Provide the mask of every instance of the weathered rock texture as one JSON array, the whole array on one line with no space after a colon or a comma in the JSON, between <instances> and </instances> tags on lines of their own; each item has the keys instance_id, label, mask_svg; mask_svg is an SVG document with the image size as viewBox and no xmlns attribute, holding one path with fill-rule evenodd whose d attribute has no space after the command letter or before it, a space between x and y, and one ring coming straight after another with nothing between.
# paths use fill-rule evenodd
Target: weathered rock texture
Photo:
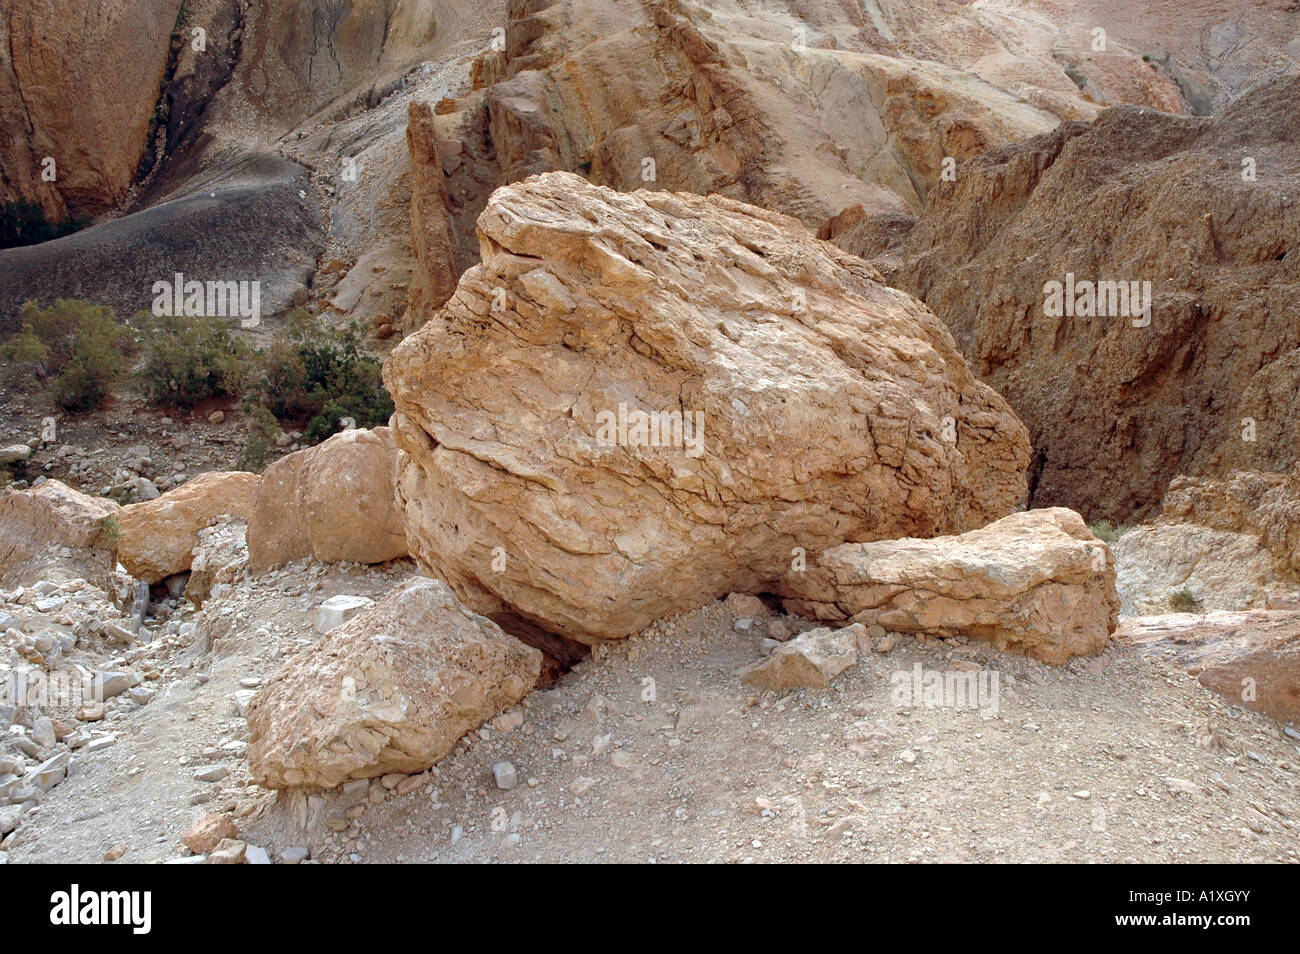
<instances>
[{"instance_id":1,"label":"weathered rock texture","mask_svg":"<svg viewBox=\"0 0 1300 954\"><path fill-rule=\"evenodd\" d=\"M1265 607L1277 578L1273 560L1254 535L1229 532L1192 524L1160 523L1146 524L1126 532L1113 545L1117 568L1117 585L1124 615L1146 615L1191 610L1192 605L1177 605L1182 601L1206 610L1238 610Z\"/></svg>"},{"instance_id":2,"label":"weathered rock texture","mask_svg":"<svg viewBox=\"0 0 1300 954\"><path fill-rule=\"evenodd\" d=\"M257 487L248 523L247 540L251 570L256 574L308 555L323 563L349 562L366 564L386 562L407 555L406 535L395 497L396 450L389 428L347 430L316 446L287 455L268 467Z\"/></svg>"},{"instance_id":3,"label":"weathered rock texture","mask_svg":"<svg viewBox=\"0 0 1300 954\"><path fill-rule=\"evenodd\" d=\"M385 82L392 84L405 68L433 52L444 35L456 40L458 6L455 0L352 0L345 2L314 0L310 3L258 4L247 11L240 61L219 109L248 109L271 130L283 132L345 96L383 95Z\"/></svg>"},{"instance_id":4,"label":"weathered rock texture","mask_svg":"<svg viewBox=\"0 0 1300 954\"><path fill-rule=\"evenodd\" d=\"M1223 479L1178 477L1169 485L1158 520L1130 530L1116 541L1117 581L1126 614L1164 613L1171 609L1170 598L1193 598L1204 610L1241 610L1284 605L1300 597L1300 469L1289 474L1237 472Z\"/></svg>"},{"instance_id":5,"label":"weathered rock texture","mask_svg":"<svg viewBox=\"0 0 1300 954\"><path fill-rule=\"evenodd\" d=\"M1214 612L1203 615L1181 613L1124 620L1116 633L1116 639L1181 667L1196 675L1202 684L1240 705L1284 721L1300 724L1300 611L1258 611L1244 612Z\"/></svg>"},{"instance_id":6,"label":"weathered rock texture","mask_svg":"<svg viewBox=\"0 0 1300 954\"><path fill-rule=\"evenodd\" d=\"M969 73L904 53L878 33L862 33L862 18L830 5L797 13L752 3L687 5L657 0L560 0L540 3L511 0L503 50L489 50L473 65L474 92L439 104L438 115L412 111L410 144L414 252L423 262L438 261L463 269L477 260L474 223L494 187L536 174L562 169L625 192L640 188L726 195L794 216L814 230L847 208L859 210L867 223L906 223L940 174L943 157L966 158L988 148L1051 129L1060 115ZM443 282L417 280L406 325L417 328L441 302L438 295L421 296L426 286L443 287ZM1092 116L1095 109L1056 66L1063 114ZM880 245L897 245L897 229L884 228ZM445 222L450 225L456 258L447 255ZM867 241L855 234L853 252Z\"/></svg>"},{"instance_id":7,"label":"weathered rock texture","mask_svg":"<svg viewBox=\"0 0 1300 954\"><path fill-rule=\"evenodd\" d=\"M993 391L973 378L940 321L906 296L881 284L871 266L812 236L786 217L726 199L654 192L617 193L558 172L500 189L479 221L485 262L469 270L441 313L398 347L384 368L396 404L395 435L402 454L399 487L413 557L485 615L508 613L580 642L623 637L667 613L697 606L735 590L755 592L784 573L797 547L812 552L846 541L958 532L1007 514L1023 496L1028 447L1023 428ZM613 417L676 411L678 430L653 447L647 435L607 428Z\"/></svg>"},{"instance_id":8,"label":"weathered rock texture","mask_svg":"<svg viewBox=\"0 0 1300 954\"><path fill-rule=\"evenodd\" d=\"M441 166L446 189L414 184L413 207L432 208L445 190L456 249L465 268L476 260L473 223L493 187L544 172L563 169L624 191L642 188L722 194L792 215L857 255L894 253L947 161L964 162L988 149L1052 129L1060 119L1092 119L1102 106L1126 103L1181 113L1207 113L1261 79L1294 68L1300 57L1300 12L1277 0L1226 16L1212 0L1159 0L1136 11L1124 0L1008 0L991 8L958 0L875 0L868 9L851 2L773 3L762 0L511 0L506 6L504 45L483 51L470 70L474 91L439 101L434 123L441 151L436 159L412 142L412 168ZM427 319L437 302L427 308L414 301L405 322L413 328ZM414 248L426 258L444 244L440 227L431 246Z\"/></svg>"},{"instance_id":9,"label":"weathered rock texture","mask_svg":"<svg viewBox=\"0 0 1300 954\"><path fill-rule=\"evenodd\" d=\"M114 501L85 495L55 480L49 480L33 490L0 490L0 586L31 585L49 574L66 580L81 575L111 593L116 590L113 581L116 562L117 532L113 522L118 518L121 509Z\"/></svg>"},{"instance_id":10,"label":"weathered rock texture","mask_svg":"<svg viewBox=\"0 0 1300 954\"><path fill-rule=\"evenodd\" d=\"M372 609L346 622L281 670L253 699L248 709L250 770L257 783L270 787L335 786L347 779L422 771L446 756L462 736L518 702L536 684L542 655L502 632L495 624L466 610L440 580L416 579L401 586Z\"/></svg>"},{"instance_id":11,"label":"weathered rock texture","mask_svg":"<svg viewBox=\"0 0 1300 954\"><path fill-rule=\"evenodd\" d=\"M172 575L190 570L194 551L198 545L200 532L221 515L227 514L246 520L252 512L254 495L260 479L256 474L244 472L211 472L197 476L178 487L152 500L124 506L120 513L121 534L117 558L132 576L152 584Z\"/></svg>"},{"instance_id":12,"label":"weathered rock texture","mask_svg":"<svg viewBox=\"0 0 1300 954\"><path fill-rule=\"evenodd\" d=\"M1222 480L1179 478L1172 483L1163 502L1162 521L1193 524L1256 536L1276 561L1279 573L1300 581L1300 467L1287 474L1271 473L1235 473Z\"/></svg>"},{"instance_id":13,"label":"weathered rock texture","mask_svg":"<svg viewBox=\"0 0 1300 954\"><path fill-rule=\"evenodd\" d=\"M443 166L432 111L426 104L411 103L407 139L411 160L412 190L411 213L411 241L416 260L410 296L410 309L417 314L427 314L443 305L454 292L461 272Z\"/></svg>"},{"instance_id":14,"label":"weathered rock texture","mask_svg":"<svg viewBox=\"0 0 1300 954\"><path fill-rule=\"evenodd\" d=\"M1124 521L1152 513L1170 480L1179 473L1222 475L1234 469L1285 470L1300 453L1300 415L1294 397L1300 384L1300 257L1294 248L1300 222L1300 76L1257 87L1213 119L1189 119L1126 107L1105 111L1092 125L1070 122L1049 134L985 154L964 166L955 183L936 186L905 250L906 263L894 279L941 315L979 375L1003 393L1031 429L1036 453L1030 480L1034 505L1071 505L1091 520ZM1066 281L1069 272L1079 281L1150 282L1154 302L1148 327L1134 327L1134 317L1049 317L1045 312L1045 283Z\"/></svg>"},{"instance_id":15,"label":"weathered rock texture","mask_svg":"<svg viewBox=\"0 0 1300 954\"><path fill-rule=\"evenodd\" d=\"M834 678L858 662L860 650L870 652L870 643L865 626L856 623L839 629L823 627L803 633L778 647L766 658L747 668L741 677L746 684L778 691L806 688L826 689Z\"/></svg>"},{"instance_id":16,"label":"weathered rock texture","mask_svg":"<svg viewBox=\"0 0 1300 954\"><path fill-rule=\"evenodd\" d=\"M1060 663L1072 656L1098 654L1117 625L1119 601L1116 595L1114 562L1106 545L1092 535L1077 513L1061 508L1015 513L985 527L955 536L848 544L822 552L804 571L787 573L781 589L792 596L786 608L816 618L877 624L893 631L945 636L962 635L991 642L1001 650L1015 650L1049 663Z\"/></svg>"},{"instance_id":17,"label":"weathered rock texture","mask_svg":"<svg viewBox=\"0 0 1300 954\"><path fill-rule=\"evenodd\" d=\"M196 606L201 606L211 595L218 585L235 581L248 568L248 554L246 538L247 526L244 520L233 517L229 519L220 519L210 526L198 532L198 545L194 548L190 574L184 596Z\"/></svg>"},{"instance_id":18,"label":"weathered rock texture","mask_svg":"<svg viewBox=\"0 0 1300 954\"><path fill-rule=\"evenodd\" d=\"M120 202L132 185L149 136L151 122L170 57L170 39L182 0L107 0L89 4L74 0L0 0L0 161L0 202L24 198L40 203L49 218L62 219L70 212L93 215ZM55 159L56 178L51 182L42 178L46 156Z\"/></svg>"}]
</instances>

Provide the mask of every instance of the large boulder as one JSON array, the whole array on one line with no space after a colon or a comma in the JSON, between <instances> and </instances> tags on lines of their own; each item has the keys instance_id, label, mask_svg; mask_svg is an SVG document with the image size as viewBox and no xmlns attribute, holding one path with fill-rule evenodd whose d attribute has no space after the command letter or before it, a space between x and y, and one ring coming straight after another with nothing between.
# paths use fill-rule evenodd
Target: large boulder
<instances>
[{"instance_id":1,"label":"large boulder","mask_svg":"<svg viewBox=\"0 0 1300 954\"><path fill-rule=\"evenodd\" d=\"M1284 721L1300 724L1300 612L1259 610L1246 612L1177 613L1124 620L1114 637L1145 654L1168 661L1193 673L1201 683L1237 704Z\"/></svg>"},{"instance_id":2,"label":"large boulder","mask_svg":"<svg viewBox=\"0 0 1300 954\"><path fill-rule=\"evenodd\" d=\"M290 662L259 691L248 707L250 769L256 782L272 788L333 787L347 779L423 771L448 754L461 737L517 703L536 684L542 661L541 653L513 639L492 622L468 611L441 581L418 578L405 583L370 610L337 627L319 643Z\"/></svg>"},{"instance_id":3,"label":"large boulder","mask_svg":"<svg viewBox=\"0 0 1300 954\"><path fill-rule=\"evenodd\" d=\"M972 375L941 322L907 296L884 285L870 265L814 238L790 218L723 198L653 192L617 193L566 173L552 173L497 190L479 221L484 263L467 271L442 313L397 347L385 367L401 461L399 487L412 554L431 575L444 579L479 613L510 615L583 643L626 636L667 613L693 608L732 591L757 592L782 575L798 549L813 552L844 542L961 532L1007 514L1024 496L1029 446L1023 428L998 395Z\"/></svg>"},{"instance_id":4,"label":"large boulder","mask_svg":"<svg viewBox=\"0 0 1300 954\"><path fill-rule=\"evenodd\" d=\"M1091 125L1072 121L1047 134L984 154L964 164L955 182L938 184L908 241L896 284L921 298L946 321L979 375L1002 393L1029 426L1035 449L1032 505L1076 507L1090 520L1128 521L1153 514L1168 483L1179 473L1222 477L1234 470L1283 470L1300 460L1300 321L1300 256L1292 251L1300 217L1300 75L1261 84L1210 119L1195 119L1124 107L1105 110ZM1137 285L1140 307L1120 297L1119 284L1129 293Z\"/></svg>"},{"instance_id":5,"label":"large boulder","mask_svg":"<svg viewBox=\"0 0 1300 954\"><path fill-rule=\"evenodd\" d=\"M285 456L267 468L255 492L247 532L250 569L256 574L308 555L324 563L348 562L374 564L406 556L407 543L394 489L397 453L389 428L347 430L316 446Z\"/></svg>"},{"instance_id":6,"label":"large boulder","mask_svg":"<svg viewBox=\"0 0 1300 954\"><path fill-rule=\"evenodd\" d=\"M118 559L130 574L149 583L159 582L169 576L190 570L195 549L199 544L199 533L219 516L227 514L246 520L251 512L254 494L260 478L256 474L236 471L204 473L152 500L128 505L122 508L120 519L121 531Z\"/></svg>"},{"instance_id":7,"label":"large boulder","mask_svg":"<svg viewBox=\"0 0 1300 954\"><path fill-rule=\"evenodd\" d=\"M88 496L56 480L47 480L34 490L0 490L0 586L29 585L43 578L58 577L64 578L85 577L111 592L115 590L114 575L119 532L117 522L121 508L113 500Z\"/></svg>"},{"instance_id":8,"label":"large boulder","mask_svg":"<svg viewBox=\"0 0 1300 954\"><path fill-rule=\"evenodd\" d=\"M1118 622L1119 600L1116 595L1114 561L1107 546L1094 536L1077 514L1061 507L1013 514L980 529L956 536L847 544L825 551L802 572L791 571L782 582L782 590L794 597L785 603L790 610L822 619L878 624L892 631L942 636L961 635L994 643L998 649L1019 652L1056 665L1073 656L1102 652Z\"/></svg>"}]
</instances>

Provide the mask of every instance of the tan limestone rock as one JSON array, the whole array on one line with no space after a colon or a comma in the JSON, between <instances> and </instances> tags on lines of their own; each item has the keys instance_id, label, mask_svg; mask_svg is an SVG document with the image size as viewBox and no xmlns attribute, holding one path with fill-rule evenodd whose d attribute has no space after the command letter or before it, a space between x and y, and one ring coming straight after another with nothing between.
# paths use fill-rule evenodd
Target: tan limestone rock
<instances>
[{"instance_id":1,"label":"tan limestone rock","mask_svg":"<svg viewBox=\"0 0 1300 954\"><path fill-rule=\"evenodd\" d=\"M336 628L319 643L290 662L257 693L248 708L250 769L256 782L269 787L335 786L347 779L422 772L449 753L461 737L514 705L534 686L540 672L542 653L503 633L494 623L468 611L441 581L417 577L395 590L374 607Z\"/></svg>"},{"instance_id":2,"label":"tan limestone rock","mask_svg":"<svg viewBox=\"0 0 1300 954\"><path fill-rule=\"evenodd\" d=\"M1015 513L983 528L954 536L847 544L826 551L810 561L806 573L789 572L781 583L791 610L827 620L844 619L877 624L892 632L977 638L1055 665L1074 655L1093 655L1103 650L1118 621L1119 601L1116 595L1114 561L1107 546L1092 535L1077 513L1061 508Z\"/></svg>"},{"instance_id":3,"label":"tan limestone rock","mask_svg":"<svg viewBox=\"0 0 1300 954\"><path fill-rule=\"evenodd\" d=\"M139 579L153 583L191 568L194 549L199 543L199 533L221 515L229 514L245 520L251 512L254 493L259 481L258 474L236 471L201 474L152 500L128 505L121 509L121 536L118 558L127 571Z\"/></svg>"},{"instance_id":4,"label":"tan limestone rock","mask_svg":"<svg viewBox=\"0 0 1300 954\"><path fill-rule=\"evenodd\" d=\"M584 642L627 636L665 614L696 607L731 592L756 592L784 574L798 549L811 553L847 541L959 532L1009 513L1025 493L1026 434L997 394L971 376L943 325L909 298L882 284L870 266L809 234L789 218L724 198L650 192L619 194L565 173L553 173L498 190L479 222L485 262L467 271L444 310L398 347L385 366L401 460L399 487L412 554L429 574L445 580L479 613L513 613L551 632Z\"/></svg>"},{"instance_id":5,"label":"tan limestone rock","mask_svg":"<svg viewBox=\"0 0 1300 954\"><path fill-rule=\"evenodd\" d=\"M858 662L860 647L868 652L870 648L866 627L858 622L838 630L824 627L805 632L774 649L769 656L745 670L741 678L746 684L779 691L801 688L825 689L834 678Z\"/></svg>"},{"instance_id":6,"label":"tan limestone rock","mask_svg":"<svg viewBox=\"0 0 1300 954\"><path fill-rule=\"evenodd\" d=\"M50 480L31 490L0 489L0 586L29 585L39 580L46 569L65 580L82 575L111 591L118 544L118 522L121 509L115 501L83 494L56 480Z\"/></svg>"},{"instance_id":7,"label":"tan limestone rock","mask_svg":"<svg viewBox=\"0 0 1300 954\"><path fill-rule=\"evenodd\" d=\"M388 428L346 430L314 447L285 456L268 467L255 493L247 532L250 566L255 574L309 555L324 563L351 562L367 564L384 562L406 556L407 546L401 516L396 506L394 487L397 453Z\"/></svg>"}]
</instances>

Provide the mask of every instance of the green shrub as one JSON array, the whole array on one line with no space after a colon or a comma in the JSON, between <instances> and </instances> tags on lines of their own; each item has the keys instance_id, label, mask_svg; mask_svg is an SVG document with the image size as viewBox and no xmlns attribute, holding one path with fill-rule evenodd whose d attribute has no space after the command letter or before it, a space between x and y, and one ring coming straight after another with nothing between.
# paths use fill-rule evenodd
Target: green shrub
<instances>
[{"instance_id":1,"label":"green shrub","mask_svg":"<svg viewBox=\"0 0 1300 954\"><path fill-rule=\"evenodd\" d=\"M313 444L335 433L342 418L351 417L359 428L385 425L393 412L393 402L382 384L382 366L379 360L361 350L361 336L355 323L338 330L325 327L302 309L290 314L287 338L276 342L257 356L254 383L248 395L248 405L266 407L279 421L290 423L305 431L305 439Z\"/></svg>"},{"instance_id":2,"label":"green shrub","mask_svg":"<svg viewBox=\"0 0 1300 954\"><path fill-rule=\"evenodd\" d=\"M190 410L196 405L211 398L239 396L249 368L249 350L231 335L223 321L217 318L181 316L154 317L146 313L139 318L143 326L141 341L144 354L143 363L135 375L141 392L154 404Z\"/></svg>"},{"instance_id":3,"label":"green shrub","mask_svg":"<svg viewBox=\"0 0 1300 954\"><path fill-rule=\"evenodd\" d=\"M59 299L51 307L43 309L33 302L26 303L21 310L22 329L0 348L0 356L9 361L34 365L37 379L49 386L55 402L67 411L89 411L101 406L121 377L134 347L132 332L118 323L111 309L76 300Z\"/></svg>"},{"instance_id":4,"label":"green shrub","mask_svg":"<svg viewBox=\"0 0 1300 954\"><path fill-rule=\"evenodd\" d=\"M239 470L261 473L269 462L277 438L281 430L275 416L264 407L257 406L249 409L250 425L249 436L240 454L236 465Z\"/></svg>"},{"instance_id":5,"label":"green shrub","mask_svg":"<svg viewBox=\"0 0 1300 954\"><path fill-rule=\"evenodd\" d=\"M0 249L32 245L58 238L86 227L90 223L87 219L71 217L61 222L50 222L39 205L27 199L0 204Z\"/></svg>"}]
</instances>

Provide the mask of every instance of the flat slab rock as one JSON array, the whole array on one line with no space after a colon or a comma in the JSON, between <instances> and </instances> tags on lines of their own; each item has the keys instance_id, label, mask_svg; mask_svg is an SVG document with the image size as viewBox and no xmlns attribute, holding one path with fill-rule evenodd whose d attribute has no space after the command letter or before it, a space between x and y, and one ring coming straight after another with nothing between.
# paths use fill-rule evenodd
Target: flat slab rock
<instances>
[{"instance_id":1,"label":"flat slab rock","mask_svg":"<svg viewBox=\"0 0 1300 954\"><path fill-rule=\"evenodd\" d=\"M1162 657L1195 674L1201 683L1235 703L1280 720L1300 724L1300 611L1255 610L1243 612L1179 613L1124 619L1114 637L1146 654Z\"/></svg>"},{"instance_id":2,"label":"flat slab rock","mask_svg":"<svg viewBox=\"0 0 1300 954\"><path fill-rule=\"evenodd\" d=\"M971 637L1057 665L1072 656L1100 653L1117 625L1120 602L1116 593L1114 561L1108 547L1091 533L1079 515L1063 507L1016 513L969 533L926 539L906 539L842 545L824 552L803 571L789 571L781 583L789 610L824 621L851 619L898 632Z\"/></svg>"}]
</instances>

